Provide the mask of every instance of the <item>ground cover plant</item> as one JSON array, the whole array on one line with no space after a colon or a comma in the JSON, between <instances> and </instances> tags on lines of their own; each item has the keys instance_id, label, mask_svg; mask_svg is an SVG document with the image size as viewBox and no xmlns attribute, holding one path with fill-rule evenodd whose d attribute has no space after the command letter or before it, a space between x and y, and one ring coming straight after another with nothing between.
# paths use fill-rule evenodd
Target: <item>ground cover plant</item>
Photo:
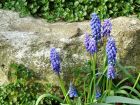
<instances>
[{"instance_id":1,"label":"ground cover plant","mask_svg":"<svg viewBox=\"0 0 140 105\"><path fill-rule=\"evenodd\" d=\"M8 85L0 86L0 105L35 105L35 103L38 97L45 92L51 93L51 94L55 95L53 90L58 87L55 87L48 83L47 84L42 83L37 80L34 71L26 67L22 64L20 64L12 63L9 68L8 77L8 78L10 82ZM51 99L45 99L40 102L40 105L45 105L51 103L52 105L57 103L57 102Z\"/></svg>"},{"instance_id":2,"label":"ground cover plant","mask_svg":"<svg viewBox=\"0 0 140 105\"><path fill-rule=\"evenodd\" d=\"M138 0L1 0L0 3L0 7L4 9L14 10L19 12L21 17L27 16L28 15L32 15L36 17L42 17L51 22L54 21L62 20L65 21L80 21L90 19L89 13L90 15L92 12L96 12L102 20L103 19L111 17L125 16L132 15L132 14L137 16L140 17L140 1Z\"/></svg>"},{"instance_id":3,"label":"ground cover plant","mask_svg":"<svg viewBox=\"0 0 140 105\"><path fill-rule=\"evenodd\" d=\"M51 48L50 53L50 58L51 66L55 74L57 75L58 79L57 79L60 84L61 89L64 96L64 98L60 98L56 96L52 95L48 93L41 95L37 100L35 105L39 105L40 101L43 100L44 97L49 98L53 98L53 99L58 101L62 105L111 105L115 104L132 105L140 105L140 83L139 85L140 73L136 71L136 74L130 74L128 70L132 70L135 68L133 67L124 67L118 62L116 58L117 54L117 50L116 46L115 41L111 35L112 24L111 23L110 19L106 19L103 24L102 26L100 20L96 13L93 13L91 16L90 27L91 25L91 36L87 33L85 34L85 38L84 42L85 48L91 59L87 60L87 64L80 68L79 71L80 71L78 76L75 76L79 79L75 81L70 81L69 88L65 88L65 83L62 78L60 74L61 72L61 63L59 54L56 49L57 48ZM104 59L103 64L101 67L97 64L98 58L98 51L100 47L103 47ZM79 74L83 72L85 73L84 77ZM119 75L123 76L119 78L118 79Z\"/></svg>"}]
</instances>

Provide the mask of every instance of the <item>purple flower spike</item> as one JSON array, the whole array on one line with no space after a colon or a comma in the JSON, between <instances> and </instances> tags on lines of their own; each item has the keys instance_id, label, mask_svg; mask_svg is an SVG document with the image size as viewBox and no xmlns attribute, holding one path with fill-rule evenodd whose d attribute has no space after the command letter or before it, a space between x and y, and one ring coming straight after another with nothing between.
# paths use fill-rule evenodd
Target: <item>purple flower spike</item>
<instances>
[{"instance_id":1,"label":"purple flower spike","mask_svg":"<svg viewBox=\"0 0 140 105\"><path fill-rule=\"evenodd\" d=\"M85 37L84 44L87 51L88 53L89 51L89 45L90 41L90 37L86 32Z\"/></svg>"},{"instance_id":2,"label":"purple flower spike","mask_svg":"<svg viewBox=\"0 0 140 105\"><path fill-rule=\"evenodd\" d=\"M55 73L59 74L60 72L60 58L58 53L55 48L51 48L50 53L50 58L51 66Z\"/></svg>"},{"instance_id":3,"label":"purple flower spike","mask_svg":"<svg viewBox=\"0 0 140 105\"><path fill-rule=\"evenodd\" d=\"M98 91L96 91L96 98L97 100L100 96L101 98L101 93Z\"/></svg>"},{"instance_id":4,"label":"purple flower spike","mask_svg":"<svg viewBox=\"0 0 140 105\"><path fill-rule=\"evenodd\" d=\"M91 38L88 49L89 49L89 53L92 55L97 52L97 48L95 39L93 38Z\"/></svg>"},{"instance_id":5,"label":"purple flower spike","mask_svg":"<svg viewBox=\"0 0 140 105\"><path fill-rule=\"evenodd\" d=\"M96 13L94 13L91 15L91 19L90 24L93 37L96 41L100 40L101 38L101 22L99 18Z\"/></svg>"},{"instance_id":6,"label":"purple flower spike","mask_svg":"<svg viewBox=\"0 0 140 105\"><path fill-rule=\"evenodd\" d=\"M106 48L106 52L108 60L108 64L115 65L116 61L117 48L116 47L114 39L111 37L109 37L107 43Z\"/></svg>"},{"instance_id":7,"label":"purple flower spike","mask_svg":"<svg viewBox=\"0 0 140 105\"><path fill-rule=\"evenodd\" d=\"M102 27L102 36L105 37L110 36L111 31L112 29L112 25L110 19L106 19L105 21L104 19L104 23Z\"/></svg>"},{"instance_id":8,"label":"purple flower spike","mask_svg":"<svg viewBox=\"0 0 140 105\"><path fill-rule=\"evenodd\" d=\"M115 77L115 69L113 65L108 65L107 78L110 79L114 79Z\"/></svg>"},{"instance_id":9,"label":"purple flower spike","mask_svg":"<svg viewBox=\"0 0 140 105\"><path fill-rule=\"evenodd\" d=\"M69 91L68 92L70 98L78 97L77 90L76 89L70 81Z\"/></svg>"}]
</instances>

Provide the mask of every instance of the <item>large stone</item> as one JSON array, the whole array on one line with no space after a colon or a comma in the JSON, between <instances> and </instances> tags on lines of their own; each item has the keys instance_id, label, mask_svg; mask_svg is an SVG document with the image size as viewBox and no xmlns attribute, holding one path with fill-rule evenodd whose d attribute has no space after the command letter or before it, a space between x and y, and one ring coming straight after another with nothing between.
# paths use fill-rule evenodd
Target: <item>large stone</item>
<instances>
[{"instance_id":1,"label":"large stone","mask_svg":"<svg viewBox=\"0 0 140 105\"><path fill-rule=\"evenodd\" d=\"M82 47L80 47L81 41L79 40L79 36L83 34L84 31L88 30L90 33L90 29L88 25L88 22L78 23L79 22L71 23L62 22L52 23L47 23L45 20L41 19L35 19L31 17L21 18L20 18L18 13L12 12L13 11L0 10L0 60L1 70L2 68L5 72L6 75L9 69L9 66L12 62L21 63L30 68L34 70L40 79L45 79L56 84L57 84L55 73L51 71L49 57L50 48L55 46L60 53L62 58L62 62L65 62L65 64L61 66L63 69L67 67L68 67L68 65L72 66L75 62L80 63L73 59L69 59L70 56L73 56L73 58L77 57L78 49L76 48L82 49ZM67 60L68 64L66 61Z\"/></svg>"},{"instance_id":2,"label":"large stone","mask_svg":"<svg viewBox=\"0 0 140 105\"><path fill-rule=\"evenodd\" d=\"M112 34L114 37L117 45L118 51L118 57L123 64L128 65L136 66L139 71L140 69L140 20L135 18L121 17L117 18L112 20L113 27Z\"/></svg>"},{"instance_id":3,"label":"large stone","mask_svg":"<svg viewBox=\"0 0 140 105\"><path fill-rule=\"evenodd\" d=\"M69 70L74 69L76 63L77 65L82 64L81 60L86 59L86 53L83 46L84 33L86 32L90 33L90 30L89 21L69 23L65 22L49 23L42 19L35 19L31 17L21 18L19 17L18 13L12 12L13 11L0 10L0 65L1 65L0 69L3 69L4 73L2 74L7 74L9 64L13 62L21 63L35 71L39 79L44 79L55 84L57 84L56 77L55 75L52 71L50 65L49 56L49 52L51 47L56 47L57 49L60 53L62 60L62 70L65 72L69 72ZM140 68L140 61L139 63L140 56L139 51L140 53L140 47L139 49L140 43L140 22L138 19L132 18L122 17L117 18L112 20L113 25L113 29L112 34L114 36L117 43L118 51L118 58L121 59L124 64L133 65L139 68ZM65 75L66 78L69 75Z\"/></svg>"}]
</instances>

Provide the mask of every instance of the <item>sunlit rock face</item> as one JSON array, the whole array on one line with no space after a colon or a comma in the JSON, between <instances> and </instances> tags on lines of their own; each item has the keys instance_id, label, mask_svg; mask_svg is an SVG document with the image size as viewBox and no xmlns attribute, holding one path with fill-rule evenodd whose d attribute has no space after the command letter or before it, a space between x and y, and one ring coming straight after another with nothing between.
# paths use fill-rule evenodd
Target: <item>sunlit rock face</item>
<instances>
[{"instance_id":1,"label":"sunlit rock face","mask_svg":"<svg viewBox=\"0 0 140 105\"><path fill-rule=\"evenodd\" d=\"M118 57L124 65L129 65L136 66L139 71L140 69L140 20L135 18L122 17L118 17L118 18L112 20L113 27L112 34L114 37L115 38L118 50Z\"/></svg>"},{"instance_id":2,"label":"sunlit rock face","mask_svg":"<svg viewBox=\"0 0 140 105\"><path fill-rule=\"evenodd\" d=\"M32 17L28 17L22 18L19 17L18 13L12 12L13 11L0 10L0 65L0 69L2 69L4 73L5 81L8 81L6 75L8 71L9 64L14 62L23 64L31 69L35 71L39 79L42 79L52 83L57 84L56 77L50 66L49 53L50 55L50 48L55 47L60 54L61 58L61 68L64 72L60 73L66 78L69 78L69 73L65 73L67 72L71 72L75 67L83 64L82 60L88 59L88 54L87 54L83 44L84 38L84 32L91 33L89 22L90 21L68 23L66 22L47 23L46 20L40 19L36 19ZM129 65L134 65L140 69L140 32L140 20L134 18L120 17L112 20L113 27L112 34L114 36L118 50L117 58L121 59L122 63Z\"/></svg>"}]
</instances>

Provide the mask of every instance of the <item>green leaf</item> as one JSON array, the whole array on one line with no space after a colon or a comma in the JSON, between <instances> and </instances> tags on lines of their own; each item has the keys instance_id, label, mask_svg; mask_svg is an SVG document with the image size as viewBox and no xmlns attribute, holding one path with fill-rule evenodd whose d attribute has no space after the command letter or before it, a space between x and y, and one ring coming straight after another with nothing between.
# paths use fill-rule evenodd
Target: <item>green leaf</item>
<instances>
[{"instance_id":1,"label":"green leaf","mask_svg":"<svg viewBox=\"0 0 140 105\"><path fill-rule=\"evenodd\" d=\"M115 86L118 87L119 86L127 80L130 78L127 77L123 79Z\"/></svg>"},{"instance_id":2,"label":"green leaf","mask_svg":"<svg viewBox=\"0 0 140 105\"><path fill-rule=\"evenodd\" d=\"M50 94L44 94L40 96L37 100L35 105L39 105L39 102L44 98L51 98L60 102L63 103L63 100L58 97L54 96Z\"/></svg>"},{"instance_id":3,"label":"green leaf","mask_svg":"<svg viewBox=\"0 0 140 105\"><path fill-rule=\"evenodd\" d=\"M140 4L140 0L138 0L134 1L138 4Z\"/></svg>"},{"instance_id":4,"label":"green leaf","mask_svg":"<svg viewBox=\"0 0 140 105\"><path fill-rule=\"evenodd\" d=\"M135 80L136 81L132 75L130 74L126 68L127 67L123 67L118 61L117 64L118 68L122 71L122 73L128 77L130 79L128 80L132 80L130 81L135 84ZM136 86L139 90L140 88L140 84L137 84Z\"/></svg>"},{"instance_id":5,"label":"green leaf","mask_svg":"<svg viewBox=\"0 0 140 105\"><path fill-rule=\"evenodd\" d=\"M140 100L128 98L127 97L115 96L108 96L106 99L106 103L124 103L132 105L133 104L140 105Z\"/></svg>"},{"instance_id":6,"label":"green leaf","mask_svg":"<svg viewBox=\"0 0 140 105\"><path fill-rule=\"evenodd\" d=\"M132 91L130 92L134 92L140 99L140 92L139 92L135 89L133 87L127 86L123 86L119 89L126 89Z\"/></svg>"},{"instance_id":7,"label":"green leaf","mask_svg":"<svg viewBox=\"0 0 140 105\"><path fill-rule=\"evenodd\" d=\"M127 95L125 96L129 97L129 93L125 90L119 90L114 93L116 94Z\"/></svg>"},{"instance_id":8,"label":"green leaf","mask_svg":"<svg viewBox=\"0 0 140 105\"><path fill-rule=\"evenodd\" d=\"M97 104L93 103L90 103L88 104L88 103L84 105L110 105L112 104L102 103L95 103Z\"/></svg>"},{"instance_id":9,"label":"green leaf","mask_svg":"<svg viewBox=\"0 0 140 105\"><path fill-rule=\"evenodd\" d=\"M76 99L77 102L76 105L82 105L81 98L79 96L77 101Z\"/></svg>"},{"instance_id":10,"label":"green leaf","mask_svg":"<svg viewBox=\"0 0 140 105\"><path fill-rule=\"evenodd\" d=\"M79 5L79 2L77 1L73 3L75 4L74 5L75 7Z\"/></svg>"},{"instance_id":11,"label":"green leaf","mask_svg":"<svg viewBox=\"0 0 140 105\"><path fill-rule=\"evenodd\" d=\"M102 103L99 103L95 104L92 105L112 105L110 104Z\"/></svg>"}]
</instances>

